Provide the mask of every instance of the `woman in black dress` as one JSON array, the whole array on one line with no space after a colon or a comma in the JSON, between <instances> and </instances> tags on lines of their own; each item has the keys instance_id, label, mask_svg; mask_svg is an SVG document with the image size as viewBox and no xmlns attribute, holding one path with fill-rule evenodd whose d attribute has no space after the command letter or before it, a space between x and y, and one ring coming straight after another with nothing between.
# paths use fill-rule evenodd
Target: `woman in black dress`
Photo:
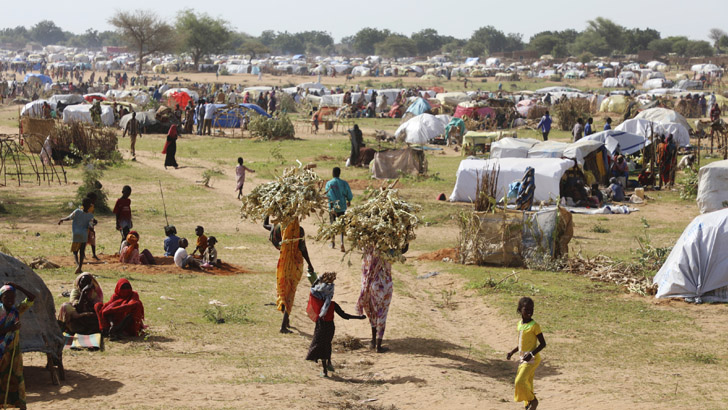
<instances>
[{"instance_id":1,"label":"woman in black dress","mask_svg":"<svg viewBox=\"0 0 728 410\"><path fill-rule=\"evenodd\" d=\"M177 169L178 165L175 158L176 152L176 141L178 137L177 126L176 124L172 124L170 128L167 137L165 146L163 151L166 155L165 160L165 170L169 165Z\"/></svg>"}]
</instances>

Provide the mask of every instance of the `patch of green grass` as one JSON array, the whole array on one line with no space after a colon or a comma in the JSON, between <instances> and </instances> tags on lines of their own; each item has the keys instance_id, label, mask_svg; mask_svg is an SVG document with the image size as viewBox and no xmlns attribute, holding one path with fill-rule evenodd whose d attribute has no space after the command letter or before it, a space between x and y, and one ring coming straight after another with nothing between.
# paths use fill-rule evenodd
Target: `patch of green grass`
<instances>
[{"instance_id":1,"label":"patch of green grass","mask_svg":"<svg viewBox=\"0 0 728 410\"><path fill-rule=\"evenodd\" d=\"M591 227L590 231L596 233L610 233L611 231L610 229L600 224L595 224Z\"/></svg>"}]
</instances>

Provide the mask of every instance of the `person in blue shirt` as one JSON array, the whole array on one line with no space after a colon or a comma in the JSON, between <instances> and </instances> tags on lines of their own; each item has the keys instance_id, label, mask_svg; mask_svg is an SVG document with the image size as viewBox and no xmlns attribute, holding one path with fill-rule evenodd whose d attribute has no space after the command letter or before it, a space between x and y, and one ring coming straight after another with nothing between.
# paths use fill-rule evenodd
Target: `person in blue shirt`
<instances>
[{"instance_id":1,"label":"person in blue shirt","mask_svg":"<svg viewBox=\"0 0 728 410\"><path fill-rule=\"evenodd\" d=\"M604 130L610 130L613 128L611 127L612 119L609 117L607 117L606 120L606 122L604 126Z\"/></svg>"},{"instance_id":2,"label":"person in blue shirt","mask_svg":"<svg viewBox=\"0 0 728 410\"><path fill-rule=\"evenodd\" d=\"M164 256L174 256L176 252L179 247L179 243L180 239L176 234L177 232L175 226L166 226L165 229L165 233L167 237L164 241Z\"/></svg>"},{"instance_id":3,"label":"person in blue shirt","mask_svg":"<svg viewBox=\"0 0 728 410\"><path fill-rule=\"evenodd\" d=\"M549 111L546 111L544 115L541 119L537 126L541 131L542 132L543 140L546 141L548 140L548 135L550 131L552 122L552 120L549 114Z\"/></svg>"},{"instance_id":4,"label":"person in blue shirt","mask_svg":"<svg viewBox=\"0 0 728 410\"><path fill-rule=\"evenodd\" d=\"M77 264L76 274L82 273L82 267L85 256L85 250L88 239L88 232L94 218L93 212L94 208L93 200L87 197L83 199L82 207L75 210L67 217L59 220L57 225L61 225L65 221L72 220L72 245L71 250L74 254L74 258Z\"/></svg>"},{"instance_id":5,"label":"person in blue shirt","mask_svg":"<svg viewBox=\"0 0 728 410\"><path fill-rule=\"evenodd\" d=\"M589 117L584 128L584 136L586 136L590 135L594 133L593 128L593 118Z\"/></svg>"},{"instance_id":6,"label":"person in blue shirt","mask_svg":"<svg viewBox=\"0 0 728 410\"><path fill-rule=\"evenodd\" d=\"M326 191L329 201L330 222L333 223L336 219L344 214L353 197L351 190L348 183L340 178L341 170L339 167L333 168L333 178L326 183ZM344 236L342 232L341 237L341 251L345 253ZM335 236L332 240L331 248L335 248Z\"/></svg>"}]
</instances>

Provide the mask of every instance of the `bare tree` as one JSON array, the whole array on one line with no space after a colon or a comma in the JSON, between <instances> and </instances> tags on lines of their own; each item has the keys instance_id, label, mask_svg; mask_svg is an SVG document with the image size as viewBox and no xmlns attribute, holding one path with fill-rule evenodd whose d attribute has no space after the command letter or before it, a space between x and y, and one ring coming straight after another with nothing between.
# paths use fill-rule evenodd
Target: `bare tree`
<instances>
[{"instance_id":1,"label":"bare tree","mask_svg":"<svg viewBox=\"0 0 728 410\"><path fill-rule=\"evenodd\" d=\"M137 50L138 56L137 73L141 74L143 58L154 53L172 51L175 45L175 37L173 28L168 24L161 20L154 12L145 10L137 10L133 12L128 12L118 11L108 20L110 24L114 26L127 44Z\"/></svg>"},{"instance_id":2,"label":"bare tree","mask_svg":"<svg viewBox=\"0 0 728 410\"><path fill-rule=\"evenodd\" d=\"M720 53L720 42L721 38L727 36L728 34L724 31L718 28L713 28L709 30L709 31L708 37L712 40L713 40L714 47L715 47L718 53Z\"/></svg>"}]
</instances>

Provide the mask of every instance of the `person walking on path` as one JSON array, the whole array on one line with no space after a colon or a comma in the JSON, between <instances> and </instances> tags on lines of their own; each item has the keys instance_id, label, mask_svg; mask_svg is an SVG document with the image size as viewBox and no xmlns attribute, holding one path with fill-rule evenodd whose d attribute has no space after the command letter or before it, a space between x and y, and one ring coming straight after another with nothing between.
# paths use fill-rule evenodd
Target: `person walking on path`
<instances>
[{"instance_id":1,"label":"person walking on path","mask_svg":"<svg viewBox=\"0 0 728 410\"><path fill-rule=\"evenodd\" d=\"M339 217L343 216L353 197L349 184L344 180L340 179L341 170L338 166L333 169L333 178L326 183L325 190L329 200L329 208L330 222L332 223ZM341 237L341 251L345 253L344 236L342 232ZM331 247L335 249L335 237L332 237Z\"/></svg>"},{"instance_id":2,"label":"person walking on path","mask_svg":"<svg viewBox=\"0 0 728 410\"><path fill-rule=\"evenodd\" d=\"M140 129L138 120L136 118L136 112L132 112L132 117L127 123L123 133L122 138L124 138L128 132L130 139L131 144L130 147L132 155L132 161L136 161L135 150L135 145L137 137L141 138L142 136Z\"/></svg>"},{"instance_id":3,"label":"person walking on path","mask_svg":"<svg viewBox=\"0 0 728 410\"><path fill-rule=\"evenodd\" d=\"M537 126L537 128L541 130L542 135L544 141L547 141L551 129L552 119L549 114L549 111L546 111L544 115L541 119Z\"/></svg>"},{"instance_id":4,"label":"person walking on path","mask_svg":"<svg viewBox=\"0 0 728 410\"><path fill-rule=\"evenodd\" d=\"M176 142L178 138L177 128L177 124L172 124L169 129L165 145L162 153L166 154L164 163L165 169L169 166L173 167L176 169L178 168L178 164L175 157L176 155Z\"/></svg>"},{"instance_id":5,"label":"person walking on path","mask_svg":"<svg viewBox=\"0 0 728 410\"><path fill-rule=\"evenodd\" d=\"M534 393L533 382L535 371L541 362L540 351L546 347L546 343L542 332L540 326L532 317L534 310L534 301L530 298L524 297L519 300L517 311L523 317L516 327L519 333L518 345L506 355L508 361L515 353L519 354L519 363L515 384L514 400L517 402L524 402L526 410L536 410L539 403Z\"/></svg>"}]
</instances>

